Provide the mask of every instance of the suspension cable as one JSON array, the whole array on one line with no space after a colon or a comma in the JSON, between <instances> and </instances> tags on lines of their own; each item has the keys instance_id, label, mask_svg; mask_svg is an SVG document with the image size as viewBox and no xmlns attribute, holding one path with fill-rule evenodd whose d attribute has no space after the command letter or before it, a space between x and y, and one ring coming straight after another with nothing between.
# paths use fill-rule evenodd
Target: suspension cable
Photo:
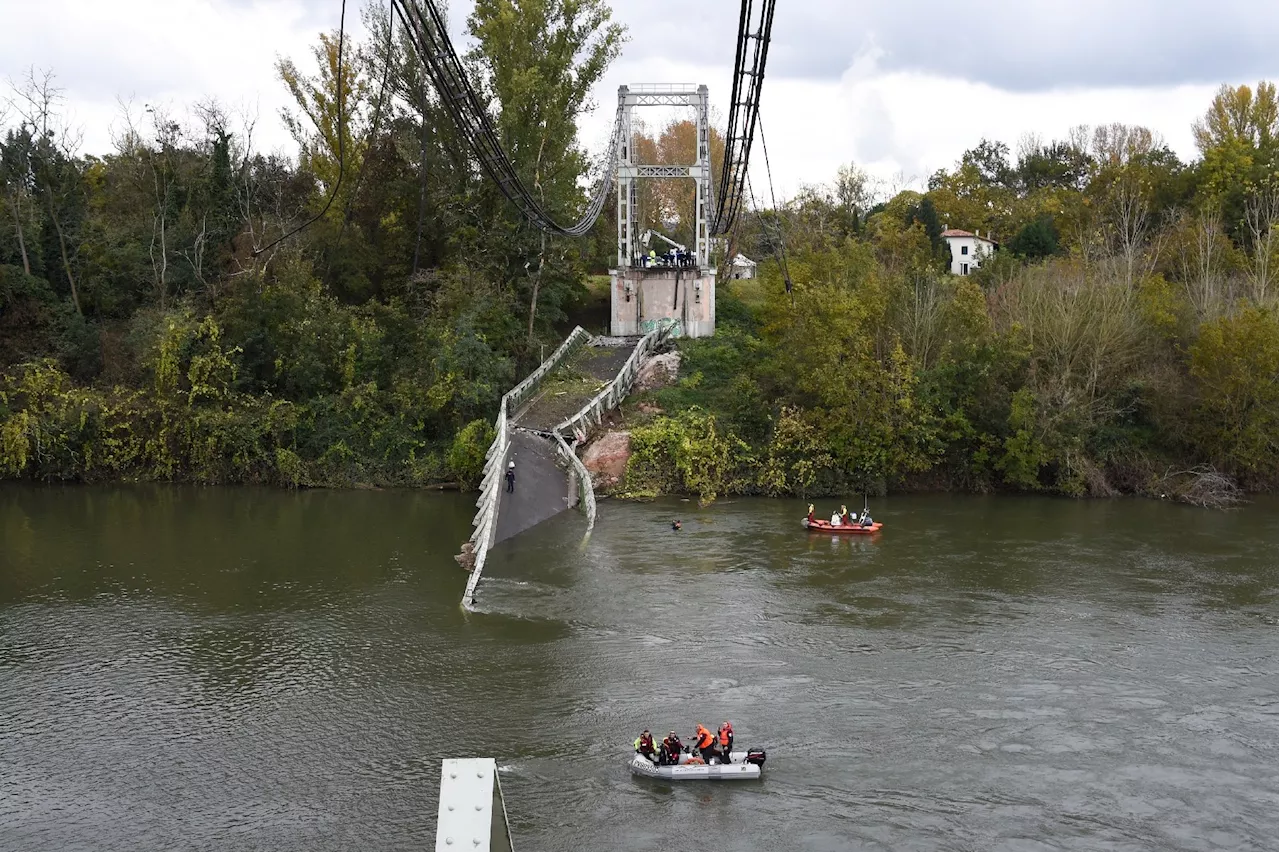
<instances>
[{"instance_id":1,"label":"suspension cable","mask_svg":"<svg viewBox=\"0 0 1280 852\"><path fill-rule=\"evenodd\" d=\"M444 18L435 0L392 0L393 5L410 35L410 40L440 93L442 105L471 147L481 167L503 193L533 225L546 232L572 236L582 236L589 232L603 209L613 176L609 163L620 142L622 109L620 105L597 184L581 217L571 225L559 225L523 182L503 146L487 110L472 85L447 34Z\"/></svg>"},{"instance_id":2,"label":"suspension cable","mask_svg":"<svg viewBox=\"0 0 1280 852\"><path fill-rule=\"evenodd\" d=\"M782 232L781 220L776 199L762 121L757 114L757 119L766 167L766 172L770 195L770 201L775 215L778 219L777 232L777 247L779 259L788 293L792 293L792 283L789 273L786 256L785 241Z\"/></svg>"},{"instance_id":3,"label":"suspension cable","mask_svg":"<svg viewBox=\"0 0 1280 852\"><path fill-rule=\"evenodd\" d=\"M776 0L762 0L757 23L754 14L754 0L742 0L725 152L711 234L723 234L731 228L742 203L754 132L758 115L760 95L764 79Z\"/></svg>"},{"instance_id":4,"label":"suspension cable","mask_svg":"<svg viewBox=\"0 0 1280 852\"><path fill-rule=\"evenodd\" d=\"M323 209L312 218L279 237L264 247L254 250L251 255L255 258L278 244L300 232L322 218L329 210L340 188L344 173L344 162L345 158L344 143L345 132L343 107L345 99L343 84L343 62L345 27L345 14L346 0L342 0L341 4L336 76L337 90L338 171L338 176Z\"/></svg>"}]
</instances>

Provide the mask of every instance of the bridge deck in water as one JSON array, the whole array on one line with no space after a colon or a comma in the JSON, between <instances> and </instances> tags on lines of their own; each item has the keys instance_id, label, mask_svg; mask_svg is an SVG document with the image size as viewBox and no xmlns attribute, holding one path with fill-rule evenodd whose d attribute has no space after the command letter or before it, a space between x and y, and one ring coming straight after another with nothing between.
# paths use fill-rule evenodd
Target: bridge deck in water
<instances>
[{"instance_id":1,"label":"bridge deck in water","mask_svg":"<svg viewBox=\"0 0 1280 852\"><path fill-rule=\"evenodd\" d=\"M498 507L495 545L555 516L569 507L570 493L566 473L550 440L535 433L547 432L582 409L616 376L631 355L639 338L609 338L610 345L589 345L574 354L562 368L546 379L539 393L513 416L513 428L506 463L514 460L516 474L513 492L508 493L504 484Z\"/></svg>"}]
</instances>

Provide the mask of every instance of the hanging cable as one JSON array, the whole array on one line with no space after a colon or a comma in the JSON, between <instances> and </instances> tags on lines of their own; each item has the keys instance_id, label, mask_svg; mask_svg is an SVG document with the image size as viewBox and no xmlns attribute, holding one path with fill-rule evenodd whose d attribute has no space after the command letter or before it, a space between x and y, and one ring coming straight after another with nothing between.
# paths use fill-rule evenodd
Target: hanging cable
<instances>
[{"instance_id":1,"label":"hanging cable","mask_svg":"<svg viewBox=\"0 0 1280 852\"><path fill-rule=\"evenodd\" d=\"M764 132L762 120L757 116L758 124L766 168L766 172L770 195L770 199L774 215L778 220L776 232L777 236L776 245L780 264L784 277L787 294L792 294L792 281L790 277L786 258L785 241L782 232L780 213L776 200Z\"/></svg>"},{"instance_id":2,"label":"hanging cable","mask_svg":"<svg viewBox=\"0 0 1280 852\"><path fill-rule=\"evenodd\" d=\"M503 146L486 107L473 87L447 34L444 17L435 0L392 0L393 6L410 35L410 40L438 91L442 106L466 140L484 172L533 225L546 232L572 236L582 236L589 232L603 209L613 177L610 165L620 143L622 109L620 105L595 188L581 217L571 225L559 225L523 182Z\"/></svg>"},{"instance_id":3,"label":"hanging cable","mask_svg":"<svg viewBox=\"0 0 1280 852\"><path fill-rule=\"evenodd\" d=\"M346 0L342 0L341 7L337 59L337 120L338 142L338 176L324 207L316 216L273 241L266 246L253 251L252 256L257 257L269 249L300 232L320 219L327 213L336 197L343 179L345 154L344 147L344 138L345 134L343 106L345 99L343 88L343 61L345 26L345 12Z\"/></svg>"},{"instance_id":4,"label":"hanging cable","mask_svg":"<svg viewBox=\"0 0 1280 852\"><path fill-rule=\"evenodd\" d=\"M366 144L366 150L376 141L388 84L392 60L394 24L394 15L388 2L387 13L387 41L384 56L384 66L382 79ZM351 217L351 211L358 195L365 172L365 162L356 176L355 183L345 206L342 223L338 236L334 243L334 249L340 246ZM326 263L326 276L331 263L332 255Z\"/></svg>"}]
</instances>

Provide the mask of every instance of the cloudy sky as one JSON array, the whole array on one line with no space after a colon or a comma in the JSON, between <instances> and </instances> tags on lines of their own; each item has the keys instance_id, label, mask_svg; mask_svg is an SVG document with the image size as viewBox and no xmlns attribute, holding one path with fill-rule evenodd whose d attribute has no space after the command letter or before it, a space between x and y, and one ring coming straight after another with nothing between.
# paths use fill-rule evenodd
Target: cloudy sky
<instances>
[{"instance_id":1,"label":"cloudy sky","mask_svg":"<svg viewBox=\"0 0 1280 852\"><path fill-rule=\"evenodd\" d=\"M920 185L930 172L951 165L983 136L1015 145L1025 133L1062 137L1071 125L1121 122L1150 126L1185 160L1195 155L1190 126L1222 82L1249 83L1280 77L1280 12L1274 0L1072 0L971 0L967 3L927 3L920 0L785 0L777 6L761 113L777 193L788 196L803 184L827 181L841 163L857 163L881 181L885 190ZM4 25L0 30L0 77L20 79L30 66L54 70L87 153L109 151L122 100L168 106L178 112L207 96L258 115L256 146L291 151L293 146L277 114L287 97L272 68L278 55L306 61L318 31L337 27L341 0L117 0L111 3L76 0L2 0ZM600 109L582 125L583 141L594 150L606 139L617 86L624 83L707 83L721 116L726 114L738 4L732 0L612 0L616 19L627 25L631 41L596 91ZM348 31L364 39L359 12L365 0L348 0ZM459 30L472 0L454 0L449 16ZM752 182L764 188L763 162L757 145Z\"/></svg>"}]
</instances>

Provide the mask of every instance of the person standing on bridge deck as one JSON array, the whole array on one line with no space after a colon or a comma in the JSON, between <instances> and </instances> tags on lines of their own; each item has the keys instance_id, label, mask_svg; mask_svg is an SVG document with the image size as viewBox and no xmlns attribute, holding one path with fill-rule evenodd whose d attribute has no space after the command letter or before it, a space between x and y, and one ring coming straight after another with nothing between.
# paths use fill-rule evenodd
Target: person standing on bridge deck
<instances>
[{"instance_id":1,"label":"person standing on bridge deck","mask_svg":"<svg viewBox=\"0 0 1280 852\"><path fill-rule=\"evenodd\" d=\"M514 461L510 461L505 475L506 481L506 491L511 494L514 490L515 470L515 465Z\"/></svg>"}]
</instances>

